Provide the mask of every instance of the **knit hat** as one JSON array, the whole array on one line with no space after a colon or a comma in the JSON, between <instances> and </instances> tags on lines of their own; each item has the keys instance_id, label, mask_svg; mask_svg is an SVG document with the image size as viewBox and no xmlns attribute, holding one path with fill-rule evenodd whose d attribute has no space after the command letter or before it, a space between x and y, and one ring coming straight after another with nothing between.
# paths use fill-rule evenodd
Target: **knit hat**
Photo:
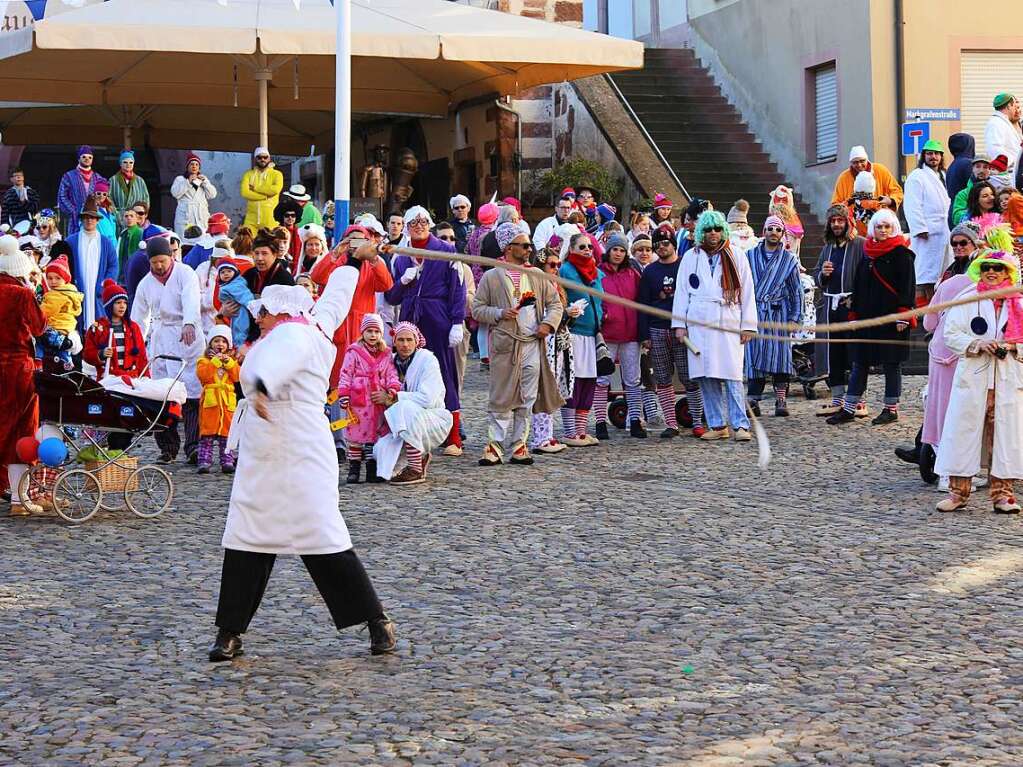
<instances>
[{"instance_id":1,"label":"knit hat","mask_svg":"<svg viewBox=\"0 0 1023 767\"><path fill-rule=\"evenodd\" d=\"M103 306L109 311L115 301L119 299L128 299L127 291L114 280L108 278L102 283L101 294L101 301Z\"/></svg>"},{"instance_id":2,"label":"knit hat","mask_svg":"<svg viewBox=\"0 0 1023 767\"><path fill-rule=\"evenodd\" d=\"M380 315L375 313L366 313L362 318L360 324L360 336L369 328L375 328L383 333L384 327L382 319Z\"/></svg>"},{"instance_id":3,"label":"knit hat","mask_svg":"<svg viewBox=\"0 0 1023 767\"><path fill-rule=\"evenodd\" d=\"M119 156L119 164L124 162L126 160L135 160L135 156L133 150L123 150Z\"/></svg>"},{"instance_id":4,"label":"knit hat","mask_svg":"<svg viewBox=\"0 0 1023 767\"><path fill-rule=\"evenodd\" d=\"M194 161L199 164L201 169L201 159L193 152L188 154L185 161L185 167L187 168L188 164Z\"/></svg>"},{"instance_id":5,"label":"knit hat","mask_svg":"<svg viewBox=\"0 0 1023 767\"><path fill-rule=\"evenodd\" d=\"M835 204L827 209L825 219L825 225L833 218L837 218L848 219L849 215L849 211L847 206L842 204Z\"/></svg>"},{"instance_id":6,"label":"knit hat","mask_svg":"<svg viewBox=\"0 0 1023 767\"><path fill-rule=\"evenodd\" d=\"M360 234L363 238L370 239L370 232L363 225L352 224L345 229L342 236L342 240L347 238L354 234Z\"/></svg>"},{"instance_id":7,"label":"knit hat","mask_svg":"<svg viewBox=\"0 0 1023 767\"><path fill-rule=\"evenodd\" d=\"M495 236L500 251L503 252L514 239L518 236L526 233L520 224L506 222L499 225L495 231Z\"/></svg>"},{"instance_id":8,"label":"knit hat","mask_svg":"<svg viewBox=\"0 0 1023 767\"><path fill-rule=\"evenodd\" d=\"M94 151L92 145L82 145L78 147L77 153L77 157L80 157L84 155L94 155Z\"/></svg>"},{"instance_id":9,"label":"knit hat","mask_svg":"<svg viewBox=\"0 0 1023 767\"><path fill-rule=\"evenodd\" d=\"M1014 285L1019 283L1019 262L1012 253L985 249L971 262L966 272L967 276L975 283L980 282L981 272L980 266L985 263L997 263L1006 266L1010 280Z\"/></svg>"},{"instance_id":10,"label":"knit hat","mask_svg":"<svg viewBox=\"0 0 1023 767\"><path fill-rule=\"evenodd\" d=\"M653 209L657 209L666 208L671 209L674 207L672 201L663 194L657 192L654 197L653 205Z\"/></svg>"},{"instance_id":11,"label":"knit hat","mask_svg":"<svg viewBox=\"0 0 1023 767\"><path fill-rule=\"evenodd\" d=\"M605 246L605 254L609 252L612 248L619 247L624 249L628 254L629 250L629 245L627 237L623 234L619 232L615 232L608 237Z\"/></svg>"},{"instance_id":12,"label":"knit hat","mask_svg":"<svg viewBox=\"0 0 1023 767\"><path fill-rule=\"evenodd\" d=\"M950 235L950 241L957 236L961 236L969 239L972 243L977 244L983 240L979 227L973 221L965 220L951 230Z\"/></svg>"},{"instance_id":13,"label":"knit hat","mask_svg":"<svg viewBox=\"0 0 1023 767\"><path fill-rule=\"evenodd\" d=\"M36 223L54 223L56 215L52 208L45 208L40 211L36 217Z\"/></svg>"},{"instance_id":14,"label":"knit hat","mask_svg":"<svg viewBox=\"0 0 1023 767\"><path fill-rule=\"evenodd\" d=\"M1001 92L994 97L993 102L993 108L997 110L1002 109L1016 98L1012 93L1006 92Z\"/></svg>"},{"instance_id":15,"label":"knit hat","mask_svg":"<svg viewBox=\"0 0 1023 767\"><path fill-rule=\"evenodd\" d=\"M749 202L743 199L739 199L729 211L726 219L729 224L748 224L748 220Z\"/></svg>"},{"instance_id":16,"label":"knit hat","mask_svg":"<svg viewBox=\"0 0 1023 767\"><path fill-rule=\"evenodd\" d=\"M492 201L481 206L477 213L477 219L481 225L491 225L497 220L499 213L499 206Z\"/></svg>"},{"instance_id":17,"label":"knit hat","mask_svg":"<svg viewBox=\"0 0 1023 767\"><path fill-rule=\"evenodd\" d=\"M94 188L96 193L103 192L110 192L110 184L105 180L99 179L96 183Z\"/></svg>"},{"instance_id":18,"label":"knit hat","mask_svg":"<svg viewBox=\"0 0 1023 767\"><path fill-rule=\"evenodd\" d=\"M707 210L712 210L713 208L709 200L696 197L692 199L686 209L686 216L688 216L690 220L697 220L702 213Z\"/></svg>"},{"instance_id":19,"label":"knit hat","mask_svg":"<svg viewBox=\"0 0 1023 767\"><path fill-rule=\"evenodd\" d=\"M58 275L63 279L65 283L70 283L72 279L68 260L64 255L50 261L44 269L45 274L53 273Z\"/></svg>"},{"instance_id":20,"label":"knit hat","mask_svg":"<svg viewBox=\"0 0 1023 767\"><path fill-rule=\"evenodd\" d=\"M161 233L150 238L144 241L147 258L153 258L159 256L172 256L170 238Z\"/></svg>"},{"instance_id":21,"label":"knit hat","mask_svg":"<svg viewBox=\"0 0 1023 767\"><path fill-rule=\"evenodd\" d=\"M694 232L694 241L699 244L703 242L704 236L707 230L713 228L718 227L722 227L722 236L725 241L730 237L731 230L724 216L721 212L713 210L707 210L700 214L697 220Z\"/></svg>"},{"instance_id":22,"label":"knit hat","mask_svg":"<svg viewBox=\"0 0 1023 767\"><path fill-rule=\"evenodd\" d=\"M865 147L861 145L851 147L849 158L850 163L856 160L869 160Z\"/></svg>"},{"instance_id":23,"label":"knit hat","mask_svg":"<svg viewBox=\"0 0 1023 767\"><path fill-rule=\"evenodd\" d=\"M644 243L648 245L652 246L651 238L648 234L641 233L634 236L630 249L630 253L639 245Z\"/></svg>"},{"instance_id":24,"label":"knit hat","mask_svg":"<svg viewBox=\"0 0 1023 767\"><path fill-rule=\"evenodd\" d=\"M466 206L471 209L471 202L468 197L462 194L457 194L449 199L449 206L453 211L456 205L461 204Z\"/></svg>"},{"instance_id":25,"label":"knit hat","mask_svg":"<svg viewBox=\"0 0 1023 767\"><path fill-rule=\"evenodd\" d=\"M560 192L559 198L563 198L567 197L574 200L577 196L574 188L570 187L566 187Z\"/></svg>"},{"instance_id":26,"label":"knit hat","mask_svg":"<svg viewBox=\"0 0 1023 767\"><path fill-rule=\"evenodd\" d=\"M766 233L767 226L773 226L780 227L784 232L786 228L785 223L778 215L769 215L765 221L763 229Z\"/></svg>"},{"instance_id":27,"label":"knit hat","mask_svg":"<svg viewBox=\"0 0 1023 767\"><path fill-rule=\"evenodd\" d=\"M677 237L674 227L667 223L663 223L655 229L652 235L651 240L654 247L663 242L669 242L674 245Z\"/></svg>"},{"instance_id":28,"label":"knit hat","mask_svg":"<svg viewBox=\"0 0 1023 767\"><path fill-rule=\"evenodd\" d=\"M596 206L596 211L603 222L614 220L617 212L616 208L609 203L604 202Z\"/></svg>"},{"instance_id":29,"label":"knit hat","mask_svg":"<svg viewBox=\"0 0 1023 767\"><path fill-rule=\"evenodd\" d=\"M229 257L225 257L216 261L216 270L218 275L223 270L231 270L236 275L240 274L240 270L237 264Z\"/></svg>"},{"instance_id":30,"label":"knit hat","mask_svg":"<svg viewBox=\"0 0 1023 767\"><path fill-rule=\"evenodd\" d=\"M231 224L229 217L224 212L216 212L210 216L207 222L207 232L213 235L220 234L228 234Z\"/></svg>"},{"instance_id":31,"label":"knit hat","mask_svg":"<svg viewBox=\"0 0 1023 767\"><path fill-rule=\"evenodd\" d=\"M18 239L9 235L2 235L0 239L0 273L16 278L27 278L32 272L35 266L34 261L18 248Z\"/></svg>"},{"instance_id":32,"label":"knit hat","mask_svg":"<svg viewBox=\"0 0 1023 767\"><path fill-rule=\"evenodd\" d=\"M206 345L208 349L210 345L215 338L223 338L227 343L229 349L233 347L231 328L225 325L216 325L210 331L206 339Z\"/></svg>"},{"instance_id":33,"label":"knit hat","mask_svg":"<svg viewBox=\"0 0 1023 767\"><path fill-rule=\"evenodd\" d=\"M408 332L412 334L416 340L417 349L425 348L426 343L425 338L419 328L411 322L407 321L400 321L394 325L391 331L392 338L396 338L397 335L402 332Z\"/></svg>"}]
</instances>

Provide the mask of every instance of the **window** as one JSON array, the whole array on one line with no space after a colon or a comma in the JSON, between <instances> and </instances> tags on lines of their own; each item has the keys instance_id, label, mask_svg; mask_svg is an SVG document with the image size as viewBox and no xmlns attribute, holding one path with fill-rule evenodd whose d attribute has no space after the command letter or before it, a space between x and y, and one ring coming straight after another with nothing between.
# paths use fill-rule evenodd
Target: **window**
<instances>
[{"instance_id":1,"label":"window","mask_svg":"<svg viewBox=\"0 0 1023 767\"><path fill-rule=\"evenodd\" d=\"M812 93L807 105L812 111L812 120L808 121L813 126L812 135L812 147L809 160L813 163L822 163L832 161L836 158L838 145L838 113L837 70L835 62L830 62L811 69L808 80L812 85Z\"/></svg>"}]
</instances>

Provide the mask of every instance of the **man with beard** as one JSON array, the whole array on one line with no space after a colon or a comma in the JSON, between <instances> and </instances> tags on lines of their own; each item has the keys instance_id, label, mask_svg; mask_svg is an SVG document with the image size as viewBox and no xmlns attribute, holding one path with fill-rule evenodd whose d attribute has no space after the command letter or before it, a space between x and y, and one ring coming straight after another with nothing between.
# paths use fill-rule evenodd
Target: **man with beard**
<instances>
[{"instance_id":1,"label":"man with beard","mask_svg":"<svg viewBox=\"0 0 1023 767\"><path fill-rule=\"evenodd\" d=\"M1021 129L1021 103L1013 94L1003 92L995 96L993 100L994 113L988 120L985 129L985 148L991 159L992 173L990 179L997 189L1012 185L1023 145L1023 129Z\"/></svg>"},{"instance_id":2,"label":"man with beard","mask_svg":"<svg viewBox=\"0 0 1023 767\"><path fill-rule=\"evenodd\" d=\"M916 301L918 306L928 302L933 295L935 285L952 256L948 242L949 230L947 219L950 202L945 183L944 172L944 147L940 141L932 139L925 143L918 162L918 167L910 173L905 182L904 210L911 238L911 250L915 253L916 285Z\"/></svg>"},{"instance_id":3,"label":"man with beard","mask_svg":"<svg viewBox=\"0 0 1023 767\"><path fill-rule=\"evenodd\" d=\"M253 153L254 166L243 175L240 185L240 193L247 202L246 216L243 224L256 232L260 227L275 227L274 211L279 202L279 197L284 185L283 174L274 167L268 148L258 146Z\"/></svg>"},{"instance_id":4,"label":"man with beard","mask_svg":"<svg viewBox=\"0 0 1023 767\"><path fill-rule=\"evenodd\" d=\"M875 181L875 195L881 206L896 210L902 204L903 192L892 172L882 164L870 161L864 146L855 146L850 150L849 165L837 178L832 197L831 204L850 204L853 198L855 179L862 171L871 174Z\"/></svg>"},{"instance_id":5,"label":"man with beard","mask_svg":"<svg viewBox=\"0 0 1023 767\"><path fill-rule=\"evenodd\" d=\"M59 184L57 196L58 207L67 224L67 237L77 232L80 227L79 216L88 197L95 193L97 183L106 180L103 176L93 170L94 151L90 145L81 145L78 150L78 166L64 173Z\"/></svg>"}]
</instances>

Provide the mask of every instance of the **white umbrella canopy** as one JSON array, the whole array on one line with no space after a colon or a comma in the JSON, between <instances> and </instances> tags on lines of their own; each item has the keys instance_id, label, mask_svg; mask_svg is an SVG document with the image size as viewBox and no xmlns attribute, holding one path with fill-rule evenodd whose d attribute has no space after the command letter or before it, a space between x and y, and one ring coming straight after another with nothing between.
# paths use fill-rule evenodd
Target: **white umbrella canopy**
<instances>
[{"instance_id":1,"label":"white umbrella canopy","mask_svg":"<svg viewBox=\"0 0 1023 767\"><path fill-rule=\"evenodd\" d=\"M267 99L272 110L334 110L336 16L329 0L302 0L300 12L291 0L229 0L224 7L214 0L111 0L38 21L34 27L0 35L0 90L24 101L119 105L178 104L259 108L260 78L271 79ZM442 0L352 0L352 111L443 116L461 101L492 94L513 94L524 88L642 66L643 44L500 12L479 9Z\"/></svg>"}]
</instances>

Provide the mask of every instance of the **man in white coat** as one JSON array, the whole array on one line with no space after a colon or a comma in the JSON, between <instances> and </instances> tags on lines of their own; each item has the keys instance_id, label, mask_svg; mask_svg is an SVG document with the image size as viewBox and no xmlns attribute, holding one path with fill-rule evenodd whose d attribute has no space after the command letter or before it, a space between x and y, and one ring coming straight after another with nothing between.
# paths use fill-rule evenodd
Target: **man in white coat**
<instances>
[{"instance_id":1,"label":"man in white coat","mask_svg":"<svg viewBox=\"0 0 1023 767\"><path fill-rule=\"evenodd\" d=\"M904 212L908 223L912 249L915 255L917 304L931 300L937 282L952 258L949 242L948 211L951 203L945 183L944 164L944 147L940 141L932 139L925 143L918 162L918 167L909 174L904 185Z\"/></svg>"},{"instance_id":2,"label":"man in white coat","mask_svg":"<svg viewBox=\"0 0 1023 767\"><path fill-rule=\"evenodd\" d=\"M241 369L240 382L245 396L233 419L228 444L239 448L237 467L222 544L225 549L216 624L219 630L208 657L212 661L230 660L242 653L241 637L258 608L278 554L299 554L328 607L337 629L368 622L373 655L395 651L395 625L386 617L368 576L352 546L350 535L339 509L338 470L334 442L324 410L324 400L336 351L330 339L349 313L359 275L359 262L374 255L374 246L365 245L331 275L314 310L312 297L300 286L270 285L248 307L260 326L262 337L252 346Z\"/></svg>"},{"instance_id":3,"label":"man in white coat","mask_svg":"<svg viewBox=\"0 0 1023 767\"><path fill-rule=\"evenodd\" d=\"M708 430L699 438L706 441L728 439L730 425L736 441L749 441L751 437L743 387L744 347L757 333L758 319L752 274L746 254L732 252L729 242L730 231L724 214L708 209L699 215L694 232L694 245L684 255L678 270L672 313L672 325L679 343L689 341L688 358L689 376L699 381Z\"/></svg>"},{"instance_id":4,"label":"man in white coat","mask_svg":"<svg viewBox=\"0 0 1023 767\"><path fill-rule=\"evenodd\" d=\"M204 353L205 343L202 328L199 279L192 269L174 260L169 239L158 237L145 242L150 271L139 283L131 310L131 319L141 326L151 364L152 378L175 378L181 369L181 379L187 390L187 400L183 408L185 437L184 452L190 463L197 463L199 399L203 389L196 376L196 362ZM175 459L181 446L181 441L176 427L155 433L155 439L161 451L159 462L170 463Z\"/></svg>"},{"instance_id":5,"label":"man in white coat","mask_svg":"<svg viewBox=\"0 0 1023 767\"><path fill-rule=\"evenodd\" d=\"M172 183L171 194L177 201L175 216L174 229L179 236L184 236L185 228L190 225L195 225L205 231L210 217L209 202L217 196L217 190L210 180L201 172L201 159L193 153L187 157L185 173L176 177Z\"/></svg>"},{"instance_id":6,"label":"man in white coat","mask_svg":"<svg viewBox=\"0 0 1023 767\"><path fill-rule=\"evenodd\" d=\"M991 158L989 181L998 189L1012 185L1023 145L1023 130L1020 123L1021 117L1021 103L1013 94L1003 92L995 96L993 100L994 113L986 124L984 137L986 154Z\"/></svg>"}]
</instances>

